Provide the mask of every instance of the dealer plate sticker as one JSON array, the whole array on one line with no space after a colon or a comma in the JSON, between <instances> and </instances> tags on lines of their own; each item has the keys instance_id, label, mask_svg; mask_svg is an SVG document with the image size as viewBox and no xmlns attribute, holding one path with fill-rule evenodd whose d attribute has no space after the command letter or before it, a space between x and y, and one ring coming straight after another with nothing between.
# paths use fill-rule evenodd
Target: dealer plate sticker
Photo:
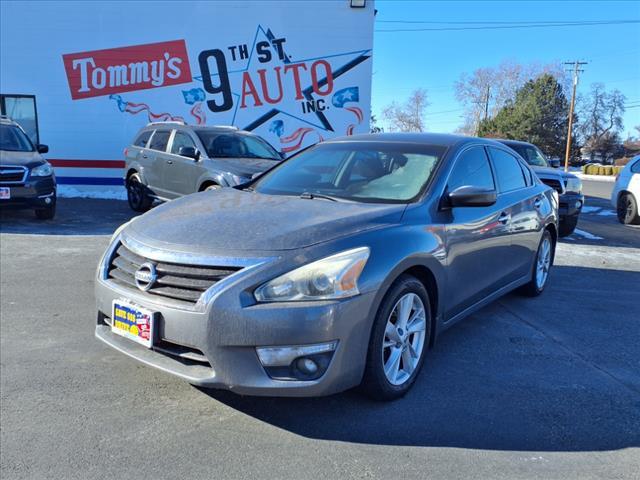
<instances>
[{"instance_id":1,"label":"dealer plate sticker","mask_svg":"<svg viewBox=\"0 0 640 480\"><path fill-rule=\"evenodd\" d=\"M112 311L112 332L141 344L148 348L152 347L154 328L154 312L133 304L125 300L114 300Z\"/></svg>"},{"instance_id":2,"label":"dealer plate sticker","mask_svg":"<svg viewBox=\"0 0 640 480\"><path fill-rule=\"evenodd\" d=\"M11 198L10 192L10 188L6 187L0 187L0 200L7 200Z\"/></svg>"}]
</instances>

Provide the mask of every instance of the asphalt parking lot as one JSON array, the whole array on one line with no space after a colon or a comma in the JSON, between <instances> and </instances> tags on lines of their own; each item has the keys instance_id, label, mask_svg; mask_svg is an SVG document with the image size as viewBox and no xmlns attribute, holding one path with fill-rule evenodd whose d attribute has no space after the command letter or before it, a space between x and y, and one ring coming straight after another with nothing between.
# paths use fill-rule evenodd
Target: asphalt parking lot
<instances>
[{"instance_id":1,"label":"asphalt parking lot","mask_svg":"<svg viewBox=\"0 0 640 480\"><path fill-rule=\"evenodd\" d=\"M98 342L93 336L95 320L93 282L96 265L114 229L132 215L124 201L62 199L56 221L36 221L30 212L2 212L0 242L0 462L2 478L126 479L131 478L478 478L640 479L640 229L619 225L606 198L608 186L585 184L588 206L579 223L578 232L560 243L547 291L534 300L510 294L445 333L429 356L412 392L394 403L376 403L352 391L326 398L304 399L252 398L219 391L205 391L137 363Z\"/></svg>"}]
</instances>

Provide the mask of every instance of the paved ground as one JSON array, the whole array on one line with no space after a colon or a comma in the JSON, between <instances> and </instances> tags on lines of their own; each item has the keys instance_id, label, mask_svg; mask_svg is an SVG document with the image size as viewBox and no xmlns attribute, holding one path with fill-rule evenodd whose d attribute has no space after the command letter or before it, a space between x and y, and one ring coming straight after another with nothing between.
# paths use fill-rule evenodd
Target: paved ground
<instances>
[{"instance_id":1,"label":"paved ground","mask_svg":"<svg viewBox=\"0 0 640 480\"><path fill-rule=\"evenodd\" d=\"M607 205L590 196L587 205L595 207L581 218L578 229L596 238L576 234L561 243L547 292L535 300L509 295L443 334L410 395L394 403L373 403L354 391L321 399L273 399L242 397L223 392L203 391L136 363L93 339L94 312L92 283L96 264L114 228L130 215L124 203L101 201L61 201L59 222L38 222L26 214L2 215L0 242L0 415L0 474L2 478L126 479L133 478L422 478L507 479L530 478L640 478L640 230L617 224Z\"/></svg>"}]
</instances>

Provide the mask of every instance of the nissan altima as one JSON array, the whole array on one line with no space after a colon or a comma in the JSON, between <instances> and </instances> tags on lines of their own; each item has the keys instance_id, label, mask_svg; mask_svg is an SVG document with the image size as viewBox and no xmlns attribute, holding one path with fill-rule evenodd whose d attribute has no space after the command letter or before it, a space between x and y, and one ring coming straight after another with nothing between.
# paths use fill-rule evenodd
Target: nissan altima
<instances>
[{"instance_id":1,"label":"nissan altima","mask_svg":"<svg viewBox=\"0 0 640 480\"><path fill-rule=\"evenodd\" d=\"M409 391L441 332L487 303L514 289L535 297L545 289L558 237L558 198L511 149L493 140L437 134L379 134L353 136L329 141L308 148L241 187L193 194L157 208L118 228L100 263L96 283L97 312L96 337L110 346L139 361L203 387L221 388L248 395L301 396L327 395L359 385L374 398L395 399Z\"/></svg>"}]
</instances>

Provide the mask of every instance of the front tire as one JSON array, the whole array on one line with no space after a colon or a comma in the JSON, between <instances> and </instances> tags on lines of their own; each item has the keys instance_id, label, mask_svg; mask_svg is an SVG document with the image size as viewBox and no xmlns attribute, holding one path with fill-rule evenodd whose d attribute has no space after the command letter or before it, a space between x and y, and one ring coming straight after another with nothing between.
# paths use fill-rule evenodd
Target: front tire
<instances>
[{"instance_id":1,"label":"front tire","mask_svg":"<svg viewBox=\"0 0 640 480\"><path fill-rule=\"evenodd\" d=\"M35 209L35 215L37 219L44 220L50 220L55 217L56 209L56 204L57 202L54 194L51 205L47 207L40 209Z\"/></svg>"},{"instance_id":2,"label":"front tire","mask_svg":"<svg viewBox=\"0 0 640 480\"><path fill-rule=\"evenodd\" d=\"M143 212L148 211L152 203L152 199L148 196L146 187L142 182L139 174L135 173L130 176L127 180L127 198L131 209L137 212Z\"/></svg>"},{"instance_id":3,"label":"front tire","mask_svg":"<svg viewBox=\"0 0 640 480\"><path fill-rule=\"evenodd\" d=\"M538 248L533 268L531 279L528 283L522 286L520 290L524 295L532 297L538 296L543 292L548 280L548 275L553 262L555 248L555 244L552 236L549 230L545 230Z\"/></svg>"},{"instance_id":4,"label":"front tire","mask_svg":"<svg viewBox=\"0 0 640 480\"><path fill-rule=\"evenodd\" d=\"M619 196L617 206L617 216L620 223L627 225L640 225L640 217L638 208L638 204L632 193L624 193Z\"/></svg>"},{"instance_id":5,"label":"front tire","mask_svg":"<svg viewBox=\"0 0 640 480\"><path fill-rule=\"evenodd\" d=\"M432 318L428 294L423 284L413 276L403 274L392 285L382 301L375 318L369 345L364 376L361 386L368 395L379 400L392 400L402 397L410 390L422 367L428 346L432 327Z\"/></svg>"},{"instance_id":6,"label":"front tire","mask_svg":"<svg viewBox=\"0 0 640 480\"><path fill-rule=\"evenodd\" d=\"M578 214L562 218L559 227L559 237L565 237L570 235L574 232L578 222Z\"/></svg>"}]
</instances>

